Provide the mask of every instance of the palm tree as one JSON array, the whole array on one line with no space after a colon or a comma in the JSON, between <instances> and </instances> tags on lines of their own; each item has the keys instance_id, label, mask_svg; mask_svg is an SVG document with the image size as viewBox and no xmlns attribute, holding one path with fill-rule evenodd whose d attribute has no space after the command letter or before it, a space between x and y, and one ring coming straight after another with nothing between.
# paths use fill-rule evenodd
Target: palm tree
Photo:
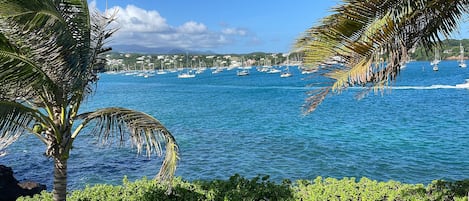
<instances>
[{"instance_id":1,"label":"palm tree","mask_svg":"<svg viewBox=\"0 0 469 201\"><path fill-rule=\"evenodd\" d=\"M453 31L457 28L463 14L468 12L469 0L420 0L416 1L406 0L368 0L364 1L350 0L343 0L343 4L336 6L331 15L323 18L319 24L308 29L303 36L296 41L296 48L305 52L305 64L315 69L331 81L325 85L321 83L319 89L311 91L311 95L306 101L305 108L307 113L314 111L330 92L338 93L350 86L363 86L367 89L383 90L393 82L398 75L402 64L408 60L408 51L420 44L428 50L440 45L442 36L448 38ZM338 64L331 65L331 61Z\"/></svg>"},{"instance_id":2,"label":"palm tree","mask_svg":"<svg viewBox=\"0 0 469 201\"><path fill-rule=\"evenodd\" d=\"M95 135L100 141L112 143L114 141L129 142L136 147L139 153L144 150L148 156L153 153L165 157L156 178L168 181L174 174L178 157L178 148L174 137L158 120L144 113L123 108L108 108L80 114L79 109L82 102L93 92L98 78L95 70L103 66L105 61L101 55L110 49L104 47L105 40L116 30L108 27L115 17L106 17L89 11L87 0L7 0L0 3L0 141L0 145L6 146L22 135L33 134L46 145L45 155L53 159L54 167L53 196L54 200L65 200L67 188L67 161L74 141L81 132ZM83 129L89 127L95 129Z\"/></svg>"}]
</instances>

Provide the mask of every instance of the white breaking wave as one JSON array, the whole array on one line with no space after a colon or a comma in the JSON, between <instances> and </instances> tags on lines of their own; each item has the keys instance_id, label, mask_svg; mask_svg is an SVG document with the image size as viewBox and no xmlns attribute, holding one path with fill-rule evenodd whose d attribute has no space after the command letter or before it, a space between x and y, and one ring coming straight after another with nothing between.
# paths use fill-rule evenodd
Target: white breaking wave
<instances>
[{"instance_id":1,"label":"white breaking wave","mask_svg":"<svg viewBox=\"0 0 469 201\"><path fill-rule=\"evenodd\" d=\"M422 90L441 89L469 89L469 79L466 79L466 82L462 84L450 85L440 85L422 86L393 86L392 89L413 89Z\"/></svg>"},{"instance_id":2,"label":"white breaking wave","mask_svg":"<svg viewBox=\"0 0 469 201\"><path fill-rule=\"evenodd\" d=\"M296 86L257 86L237 85L203 85L207 87L222 88L226 88L247 89L276 89L297 90L310 90L319 89L322 87L310 87L306 86L302 87ZM442 85L420 86L391 86L390 89L395 90L423 90L444 89L469 89L469 79L466 79L466 82L462 84L450 85ZM348 89L352 90L357 89L355 90L365 89L362 87L348 87Z\"/></svg>"}]
</instances>

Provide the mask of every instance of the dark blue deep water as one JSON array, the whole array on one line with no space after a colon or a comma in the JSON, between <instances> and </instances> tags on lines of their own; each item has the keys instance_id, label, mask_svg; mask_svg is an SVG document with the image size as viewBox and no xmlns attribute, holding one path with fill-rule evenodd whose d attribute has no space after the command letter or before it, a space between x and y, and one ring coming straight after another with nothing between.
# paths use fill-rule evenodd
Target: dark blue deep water
<instances>
[{"instance_id":1,"label":"dark blue deep water","mask_svg":"<svg viewBox=\"0 0 469 201\"><path fill-rule=\"evenodd\" d=\"M381 94L372 93L358 102L354 97L360 89L352 88L339 95L328 97L313 114L302 116L302 107L310 81L294 69L294 77L280 79L279 74L267 74L251 71L251 75L237 78L235 70L212 75L209 70L193 79L178 79L176 74L157 75L149 78L102 74L95 95L89 98L82 108L82 113L96 108L118 106L144 111L156 117L172 132L179 144L181 159L176 174L186 180L213 179L227 179L236 172L248 178L261 174L269 174L274 181L304 179L313 179L318 176L341 178L346 177L366 177L381 181L394 180L410 183L428 183L436 179L457 180L469 178L469 89L456 86L469 80L469 69L458 68L455 60L440 63L440 71L433 72L428 62L413 62L401 71L401 75L391 89ZM107 147L96 145L92 137L83 134L77 138L69 162L69 185L71 189L82 188L87 184L103 183L120 184L125 174L132 180L145 176L152 178L157 172L161 161L155 157L138 156L131 147L119 148L115 146ZM0 163L14 168L16 178L20 180L31 179L52 186L53 165L51 160L43 157L44 147L34 136L22 138L7 149L8 154L0 159Z\"/></svg>"}]
</instances>

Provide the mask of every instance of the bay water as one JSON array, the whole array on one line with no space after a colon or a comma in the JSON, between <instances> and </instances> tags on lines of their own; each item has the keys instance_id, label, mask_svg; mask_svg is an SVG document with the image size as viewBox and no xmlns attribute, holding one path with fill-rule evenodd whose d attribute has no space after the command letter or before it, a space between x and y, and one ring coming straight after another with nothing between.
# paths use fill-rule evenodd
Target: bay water
<instances>
[{"instance_id":1,"label":"bay water","mask_svg":"<svg viewBox=\"0 0 469 201\"><path fill-rule=\"evenodd\" d=\"M435 179L458 180L469 178L469 89L462 86L469 77L469 69L458 67L456 61L443 61L438 72L432 71L429 62L411 62L402 71L392 88L383 93L371 94L360 100L354 98L362 90L358 88L351 88L339 95L330 96L311 114L303 115L302 108L313 78L308 79L309 75L303 75L295 68L290 68L295 76L281 79L279 74L267 74L252 70L249 76L238 77L235 70L212 74L209 70L190 79L178 79L176 74L172 73L147 78L130 76L101 74L95 94L87 99L81 110L83 112L105 107L124 107L146 112L160 120L174 135L180 147L180 161L175 175L187 180L227 179L236 173L249 178L259 175L269 175L276 183L284 179L313 179L318 176L339 178L346 177L366 177L380 181L395 180L408 183L428 183ZM138 156L132 147L104 146L97 143L92 136L83 133L76 139L69 163L69 185L72 190L99 183L120 184L125 174L132 181L144 177L153 178L158 171L162 160L155 157ZM51 190L53 177L53 161L44 156L45 146L33 136L25 136L7 148L7 155L0 157L0 164L12 167L18 180L32 180L46 184Z\"/></svg>"}]
</instances>

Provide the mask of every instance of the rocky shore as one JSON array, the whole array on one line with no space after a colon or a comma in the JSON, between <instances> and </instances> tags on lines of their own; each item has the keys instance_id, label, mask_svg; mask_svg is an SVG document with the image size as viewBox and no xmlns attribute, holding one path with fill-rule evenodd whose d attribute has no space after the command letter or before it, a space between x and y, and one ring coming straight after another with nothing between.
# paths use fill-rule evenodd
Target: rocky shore
<instances>
[{"instance_id":1,"label":"rocky shore","mask_svg":"<svg viewBox=\"0 0 469 201\"><path fill-rule=\"evenodd\" d=\"M16 200L19 196L32 196L39 193L44 190L47 190L45 185L30 181L20 182L13 176L13 172L12 168L0 164L0 201L12 201Z\"/></svg>"}]
</instances>

